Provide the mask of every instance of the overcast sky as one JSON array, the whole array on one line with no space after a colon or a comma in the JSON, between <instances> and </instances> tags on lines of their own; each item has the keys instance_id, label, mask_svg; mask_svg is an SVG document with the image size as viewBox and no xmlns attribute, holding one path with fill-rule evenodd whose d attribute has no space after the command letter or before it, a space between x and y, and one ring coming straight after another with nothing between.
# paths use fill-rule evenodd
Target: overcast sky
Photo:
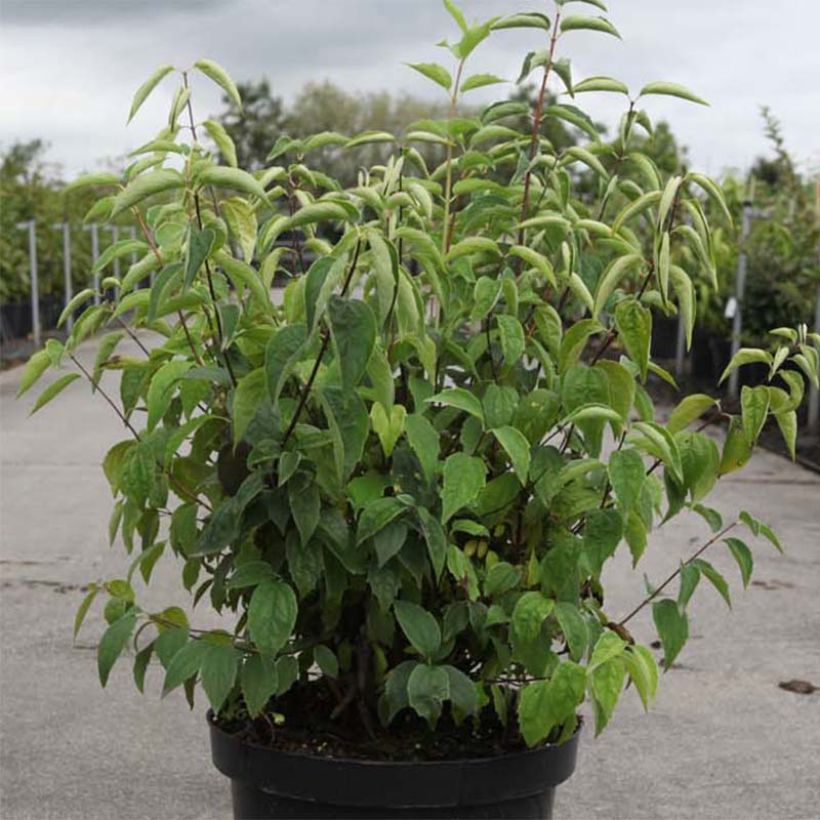
<instances>
[{"instance_id":1,"label":"overcast sky","mask_svg":"<svg viewBox=\"0 0 820 820\"><path fill-rule=\"evenodd\" d=\"M0 148L14 141L41 137L50 144L48 159L61 164L69 175L96 167L147 140L163 125L174 86L163 84L129 127L124 125L133 92L158 63L170 62L181 67L202 56L221 62L236 80L268 77L276 93L289 100L307 80L330 79L350 90L404 89L420 94L435 94L436 89L405 66L403 62L446 61L450 55L432 44L457 31L438 0L1 0L0 95ZM727 167L744 168L767 149L758 108L767 103L782 121L787 144L804 170L820 170L820 0L609 0L610 16L624 40L586 32L571 32L559 44L560 54L571 58L575 79L603 73L624 80L633 91L648 81L663 79L683 83L712 103L710 109L667 98L646 98L646 107L654 119L667 118L697 167L715 175ZM515 79L525 51L543 46L537 31L498 32L475 53L472 68ZM527 0L461 0L468 18L478 19L519 10L552 11L552 2ZM580 98L596 119L614 124L624 105L619 95L591 93ZM194 88L198 117L219 111L218 93L204 80ZM499 86L472 93L478 101L506 95ZM572 12L596 11L593 7L576 4Z\"/></svg>"}]
</instances>

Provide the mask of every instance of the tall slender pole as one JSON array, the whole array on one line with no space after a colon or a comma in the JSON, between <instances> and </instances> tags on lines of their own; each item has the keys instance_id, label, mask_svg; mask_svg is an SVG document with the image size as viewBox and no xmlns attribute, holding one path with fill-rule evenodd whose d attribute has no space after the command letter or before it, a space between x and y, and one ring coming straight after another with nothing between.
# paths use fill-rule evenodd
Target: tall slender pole
<instances>
[{"instance_id":1,"label":"tall slender pole","mask_svg":"<svg viewBox=\"0 0 820 820\"><path fill-rule=\"evenodd\" d=\"M20 223L15 226L19 229L28 231L28 242L30 269L31 306L32 318L32 334L35 345L39 348L41 341L41 327L40 318L39 295L38 269L36 239L36 223L34 219Z\"/></svg>"},{"instance_id":2,"label":"tall slender pole","mask_svg":"<svg viewBox=\"0 0 820 820\"><path fill-rule=\"evenodd\" d=\"M751 230L752 203L748 200L743 203L740 253L736 272L734 313L732 320L731 354L733 358L740 348L743 323L742 317L747 273L747 260L746 243ZM733 399L738 399L739 369L735 368L730 375L728 387L728 398Z\"/></svg>"},{"instance_id":3,"label":"tall slender pole","mask_svg":"<svg viewBox=\"0 0 820 820\"><path fill-rule=\"evenodd\" d=\"M70 228L70 224L66 222L57 223L52 227L62 231L63 266L64 280L64 306L67 306L73 295L71 263ZM66 327L69 332L73 329L73 315L69 315L66 322Z\"/></svg>"},{"instance_id":4,"label":"tall slender pole","mask_svg":"<svg viewBox=\"0 0 820 820\"><path fill-rule=\"evenodd\" d=\"M92 247L92 267L95 265L99 256L99 226L96 222L84 227L84 229L90 231ZM94 299L94 304L99 305L101 301L100 288L100 277L99 272L95 272L93 278L93 287L95 292Z\"/></svg>"},{"instance_id":5,"label":"tall slender pole","mask_svg":"<svg viewBox=\"0 0 820 820\"><path fill-rule=\"evenodd\" d=\"M107 226L112 236L112 243L115 243L119 241L119 225ZM113 273L115 277L119 279L120 275L120 261L118 256L113 261Z\"/></svg>"}]
</instances>

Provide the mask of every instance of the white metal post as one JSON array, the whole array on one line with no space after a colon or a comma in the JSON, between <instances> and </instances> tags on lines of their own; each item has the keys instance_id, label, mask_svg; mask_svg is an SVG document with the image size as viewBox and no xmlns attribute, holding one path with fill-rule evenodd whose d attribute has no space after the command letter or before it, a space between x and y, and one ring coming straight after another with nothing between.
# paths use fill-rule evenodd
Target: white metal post
<instances>
[{"instance_id":1,"label":"white metal post","mask_svg":"<svg viewBox=\"0 0 820 820\"><path fill-rule=\"evenodd\" d=\"M52 227L62 231L63 264L64 280L64 306L67 306L73 295L71 268L70 229L70 224L66 222L57 223ZM66 323L66 328L70 332L73 327L73 315L68 315Z\"/></svg>"},{"instance_id":2,"label":"white metal post","mask_svg":"<svg viewBox=\"0 0 820 820\"><path fill-rule=\"evenodd\" d=\"M744 301L747 270L747 262L746 243L750 233L752 213L752 202L746 201L743 205L742 217L741 244L736 275L734 314L732 318L731 356L734 357L740 348L741 343L743 307ZM736 400L738 396L739 374L739 369L735 368L730 375L728 387L728 397Z\"/></svg>"},{"instance_id":3,"label":"white metal post","mask_svg":"<svg viewBox=\"0 0 820 820\"><path fill-rule=\"evenodd\" d=\"M112 243L116 243L119 239L119 228L116 224L108 227L112 237ZM118 280L120 276L120 261L118 257L113 260L113 274Z\"/></svg>"},{"instance_id":4,"label":"white metal post","mask_svg":"<svg viewBox=\"0 0 820 820\"><path fill-rule=\"evenodd\" d=\"M28 231L28 242L30 269L31 304L32 318L32 334L35 345L39 348L41 341L41 329L40 318L38 273L36 239L36 223L34 219L20 223L15 226L19 229Z\"/></svg>"},{"instance_id":5,"label":"white metal post","mask_svg":"<svg viewBox=\"0 0 820 820\"><path fill-rule=\"evenodd\" d=\"M83 229L90 231L92 247L92 267L96 264L99 254L99 227L97 223L92 223ZM95 272L93 278L93 287L95 292L94 299L94 304L99 305L101 301L100 291L100 277L99 272Z\"/></svg>"}]
</instances>

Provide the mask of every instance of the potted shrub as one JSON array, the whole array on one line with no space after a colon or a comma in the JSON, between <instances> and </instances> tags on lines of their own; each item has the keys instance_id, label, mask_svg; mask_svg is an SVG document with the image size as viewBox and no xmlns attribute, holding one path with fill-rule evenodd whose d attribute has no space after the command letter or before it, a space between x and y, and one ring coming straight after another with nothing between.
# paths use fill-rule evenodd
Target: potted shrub
<instances>
[{"instance_id":1,"label":"potted shrub","mask_svg":"<svg viewBox=\"0 0 820 820\"><path fill-rule=\"evenodd\" d=\"M83 309L65 345L53 340L26 366L21 393L49 367L72 367L39 396L37 410L83 375L119 416L128 432L102 464L116 499L109 531L134 558L127 576L93 584L77 615L75 631L100 593L107 598L97 663L104 686L116 660L133 645L135 683L142 690L149 664L162 666L164 694L181 687L192 706L200 684L208 702L214 761L232 779L236 816L549 817L553 789L574 770L581 703L591 703L595 734L605 728L627 682L648 706L659 676L653 654L629 635L630 619L650 606L668 667L688 639L686 606L701 578L727 596L727 585L703 553L724 541L748 583L753 554L739 537L741 525L779 546L774 532L746 512L727 522L702 502L717 479L745 464L766 417L773 415L791 442L804 380L781 367L788 359L816 380L817 335L779 328L777 351L743 350L729 367L765 360L772 384L747 390L722 448L693 425L717 409L709 396L687 396L661 424L643 384L658 369L649 352L654 309L681 311L690 332L695 318L692 278L712 275L711 240L701 197L723 204L719 188L697 172L662 180L652 162L631 150L633 129L652 127L641 105L657 93L700 101L678 84L650 83L634 96L614 78L593 77L574 84L562 50L579 28L617 35L610 21L557 4L553 18L525 12L472 25L446 0L457 30L453 71L433 63L412 66L447 91L451 114L443 121L419 121L405 135L326 133L276 144L270 166L251 174L237 167L229 138L215 122L195 119L189 79L202 74L236 98L236 88L221 67L204 59L183 72L167 125L121 177L92 174L76 184L111 185L97 213L132 214L142 228L141 258L122 276L102 283L115 297ZM610 613L600 573L617 549L629 549L637 565L653 525L691 509L713 530L690 559L625 613ZM527 54L522 75L542 73L529 133L518 132L522 104L502 101L471 117L459 117L460 96L499 79L464 69L480 42L516 27L529 28L544 50ZM202 629L177 601L156 612L140 607L138 591L161 558L178 562L184 588L224 617L223 629ZM603 146L589 117L569 100L543 108L545 89L554 75L571 97L597 90L624 95L628 105L614 146ZM361 172L349 189L310 168L310 152L333 144L348 152L375 141L396 146L387 163ZM540 131L546 117L558 117L589 133L591 142L555 153ZM77 344L107 325L92 370L76 357ZM270 284L288 259L300 271L273 300ZM442 145L445 162L428 169L414 144ZM164 65L136 93L130 116L172 68ZM598 177L580 198L572 192L581 166ZM644 183L619 184L619 169L630 163ZM99 380L105 370L120 374L119 396ZM94 296L85 290L66 309L66 315ZM115 352L129 334L131 350Z\"/></svg>"}]
</instances>

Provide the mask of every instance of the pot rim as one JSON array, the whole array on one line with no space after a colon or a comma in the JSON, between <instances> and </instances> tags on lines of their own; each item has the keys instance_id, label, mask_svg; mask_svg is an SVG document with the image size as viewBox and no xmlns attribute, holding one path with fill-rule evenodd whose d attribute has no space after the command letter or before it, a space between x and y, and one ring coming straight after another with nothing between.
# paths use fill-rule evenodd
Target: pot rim
<instances>
[{"instance_id":1,"label":"pot rim","mask_svg":"<svg viewBox=\"0 0 820 820\"><path fill-rule=\"evenodd\" d=\"M325 761L333 763L391 767L404 766L439 766L444 765L461 766L486 763L496 760L534 757L549 750L556 750L570 746L576 742L583 728L584 721L582 715L577 715L577 725L574 732L563 744L545 743L535 747L492 755L452 758L444 758L437 760L419 760L407 759L393 760L366 758L346 757L286 750L264 745L248 740L238 738L236 733L228 732L216 722L216 716L211 708L207 710L206 719L211 728L225 737L240 742L243 746L279 755L315 761Z\"/></svg>"}]
</instances>

